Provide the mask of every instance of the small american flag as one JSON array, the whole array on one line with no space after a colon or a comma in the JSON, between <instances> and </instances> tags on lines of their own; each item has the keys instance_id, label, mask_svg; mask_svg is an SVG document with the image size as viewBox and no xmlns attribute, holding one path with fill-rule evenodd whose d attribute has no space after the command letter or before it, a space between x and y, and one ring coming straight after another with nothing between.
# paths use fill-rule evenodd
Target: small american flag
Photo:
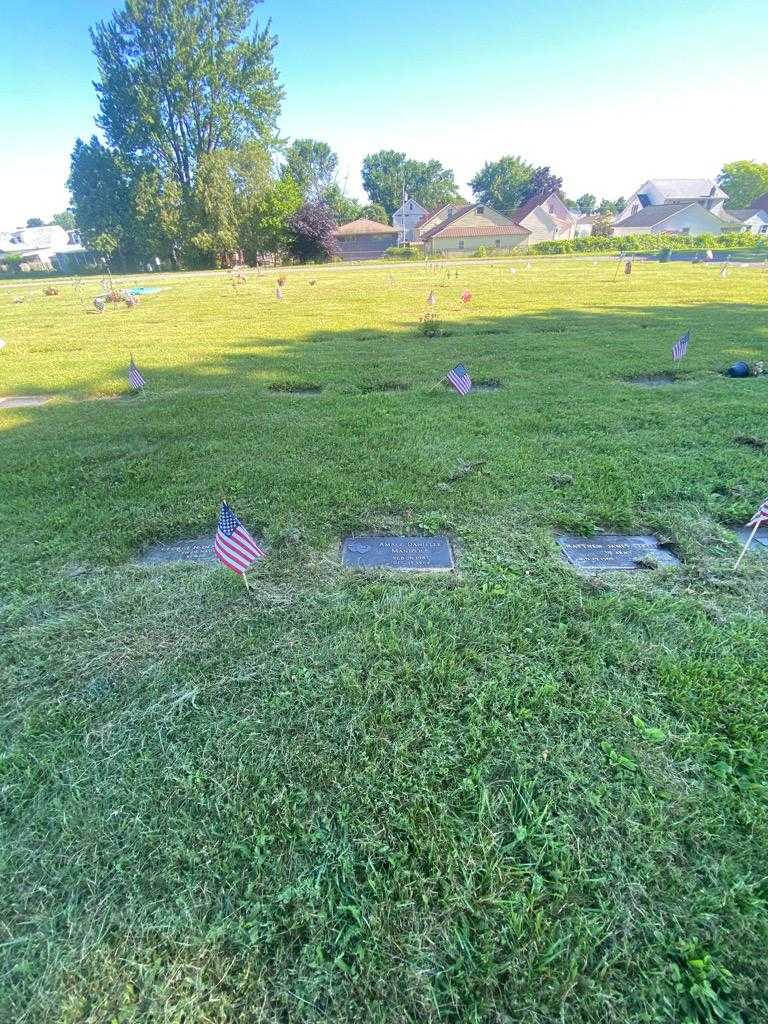
<instances>
[{"instance_id":1,"label":"small american flag","mask_svg":"<svg viewBox=\"0 0 768 1024\"><path fill-rule=\"evenodd\" d=\"M686 355L690 338L690 331L686 331L675 343L672 349L673 361L678 362Z\"/></svg>"},{"instance_id":2,"label":"small american flag","mask_svg":"<svg viewBox=\"0 0 768 1024\"><path fill-rule=\"evenodd\" d=\"M768 498L766 498L760 506L747 525L750 526L759 526L764 523L768 523Z\"/></svg>"},{"instance_id":3,"label":"small american flag","mask_svg":"<svg viewBox=\"0 0 768 1024\"><path fill-rule=\"evenodd\" d=\"M470 377L464 365L459 364L447 373L447 380L455 389L461 395L466 395L471 389L472 385Z\"/></svg>"},{"instance_id":4,"label":"small american flag","mask_svg":"<svg viewBox=\"0 0 768 1024\"><path fill-rule=\"evenodd\" d=\"M241 576L257 559L266 557L266 552L260 548L232 511L225 500L221 506L217 530L214 542L214 551L218 559L226 566Z\"/></svg>"},{"instance_id":5,"label":"small american flag","mask_svg":"<svg viewBox=\"0 0 768 1024\"><path fill-rule=\"evenodd\" d=\"M281 286L279 284L276 288L276 297L278 300L282 300L284 296L283 290Z\"/></svg>"},{"instance_id":6,"label":"small american flag","mask_svg":"<svg viewBox=\"0 0 768 1024\"><path fill-rule=\"evenodd\" d=\"M128 370L128 378L130 386L133 391L139 391L144 387L146 382L133 359L131 359Z\"/></svg>"},{"instance_id":7,"label":"small american flag","mask_svg":"<svg viewBox=\"0 0 768 1024\"><path fill-rule=\"evenodd\" d=\"M464 291L461 297L461 301L465 304L469 303L472 298L472 294L468 291Z\"/></svg>"},{"instance_id":8,"label":"small american flag","mask_svg":"<svg viewBox=\"0 0 768 1024\"><path fill-rule=\"evenodd\" d=\"M435 290L431 290L428 295L427 302L430 305L435 305L437 301L436 295L434 291Z\"/></svg>"}]
</instances>

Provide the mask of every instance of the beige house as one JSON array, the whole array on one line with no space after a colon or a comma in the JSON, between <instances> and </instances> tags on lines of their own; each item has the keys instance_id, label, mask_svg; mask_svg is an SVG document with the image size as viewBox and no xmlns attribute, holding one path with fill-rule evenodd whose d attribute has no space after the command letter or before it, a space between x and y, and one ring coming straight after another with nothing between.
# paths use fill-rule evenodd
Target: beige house
<instances>
[{"instance_id":1,"label":"beige house","mask_svg":"<svg viewBox=\"0 0 768 1024\"><path fill-rule=\"evenodd\" d=\"M529 241L532 244L543 241L570 239L576 236L577 219L565 205L555 191L550 192L533 196L523 205L510 211L509 215L512 220L524 227L530 232Z\"/></svg>"},{"instance_id":2,"label":"beige house","mask_svg":"<svg viewBox=\"0 0 768 1024\"><path fill-rule=\"evenodd\" d=\"M481 248L502 252L527 246L530 231L487 205L472 204L459 206L447 206L428 216L419 228L419 239L424 244L426 251L432 254L448 254L473 253Z\"/></svg>"}]
</instances>

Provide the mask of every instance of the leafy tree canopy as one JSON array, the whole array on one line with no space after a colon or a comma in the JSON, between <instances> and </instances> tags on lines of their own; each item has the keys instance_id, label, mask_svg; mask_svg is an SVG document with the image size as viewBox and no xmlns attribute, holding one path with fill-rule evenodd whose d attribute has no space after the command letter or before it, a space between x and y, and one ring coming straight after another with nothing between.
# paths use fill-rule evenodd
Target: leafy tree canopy
<instances>
[{"instance_id":1,"label":"leafy tree canopy","mask_svg":"<svg viewBox=\"0 0 768 1024\"><path fill-rule=\"evenodd\" d=\"M591 214L597 209L597 201L596 196L588 193L579 197L576 201L576 206L582 214Z\"/></svg>"},{"instance_id":2,"label":"leafy tree canopy","mask_svg":"<svg viewBox=\"0 0 768 1024\"><path fill-rule=\"evenodd\" d=\"M247 140L256 138L270 146L275 140L275 126L283 94L272 61L277 39L271 35L269 22L262 30L257 23L250 35L246 35L258 0L127 0L123 9L90 31L98 66L99 125L104 131L110 145L121 153L123 160L154 165L162 172L172 174L185 192L191 191L200 160L219 149L238 149Z\"/></svg>"},{"instance_id":3,"label":"leafy tree canopy","mask_svg":"<svg viewBox=\"0 0 768 1024\"><path fill-rule=\"evenodd\" d=\"M477 201L491 206L503 212L507 212L521 205L534 195L559 190L562 184L562 179L552 174L549 167L536 167L517 156L507 155L496 161L487 162L469 183Z\"/></svg>"},{"instance_id":4,"label":"leafy tree canopy","mask_svg":"<svg viewBox=\"0 0 768 1024\"><path fill-rule=\"evenodd\" d=\"M372 203L362 207L359 213L360 217L369 219L384 224L388 223L387 213L383 206L377 203Z\"/></svg>"},{"instance_id":5,"label":"leafy tree canopy","mask_svg":"<svg viewBox=\"0 0 768 1024\"><path fill-rule=\"evenodd\" d=\"M372 203L379 204L386 212L385 222L390 222L393 214L401 205L403 190L427 209L461 200L455 181L453 171L445 168L438 160L432 160L424 162L408 159L405 154L393 151L379 151L364 158L362 166L362 178L364 187Z\"/></svg>"},{"instance_id":6,"label":"leafy tree canopy","mask_svg":"<svg viewBox=\"0 0 768 1024\"><path fill-rule=\"evenodd\" d=\"M118 154L102 144L95 135L88 143L78 138L71 155L70 174L67 183L72 199L72 206L76 222L84 241L95 248L117 253L123 260L137 258L137 240L140 234L132 202L130 178ZM97 239L110 239L109 247L97 243Z\"/></svg>"},{"instance_id":7,"label":"leafy tree canopy","mask_svg":"<svg viewBox=\"0 0 768 1024\"><path fill-rule=\"evenodd\" d=\"M760 163L749 160L740 160L725 164L718 178L718 183L728 195L726 206L734 209L749 208L754 199L768 191L768 163Z\"/></svg>"},{"instance_id":8,"label":"leafy tree canopy","mask_svg":"<svg viewBox=\"0 0 768 1024\"><path fill-rule=\"evenodd\" d=\"M73 230L76 226L75 218L73 212L68 209L54 215L52 219L52 223L57 225L68 231Z\"/></svg>"},{"instance_id":9,"label":"leafy tree canopy","mask_svg":"<svg viewBox=\"0 0 768 1024\"><path fill-rule=\"evenodd\" d=\"M333 182L338 164L338 158L327 143L306 138L294 140L285 152L285 163L282 169L282 174L293 179L311 204L322 202Z\"/></svg>"},{"instance_id":10,"label":"leafy tree canopy","mask_svg":"<svg viewBox=\"0 0 768 1024\"><path fill-rule=\"evenodd\" d=\"M346 196L338 185L334 182L325 193L324 199L336 224L344 224L363 216L361 205L356 199Z\"/></svg>"},{"instance_id":11,"label":"leafy tree canopy","mask_svg":"<svg viewBox=\"0 0 768 1024\"><path fill-rule=\"evenodd\" d=\"M325 203L306 203L288 220L288 226L293 236L290 243L290 248L293 255L303 262L327 260L339 255L338 243L333 233L336 227L331 211Z\"/></svg>"},{"instance_id":12,"label":"leafy tree canopy","mask_svg":"<svg viewBox=\"0 0 768 1024\"><path fill-rule=\"evenodd\" d=\"M33 217L28 219L26 223L26 227L29 228L41 227L45 225L45 222L41 218L37 217Z\"/></svg>"}]
</instances>

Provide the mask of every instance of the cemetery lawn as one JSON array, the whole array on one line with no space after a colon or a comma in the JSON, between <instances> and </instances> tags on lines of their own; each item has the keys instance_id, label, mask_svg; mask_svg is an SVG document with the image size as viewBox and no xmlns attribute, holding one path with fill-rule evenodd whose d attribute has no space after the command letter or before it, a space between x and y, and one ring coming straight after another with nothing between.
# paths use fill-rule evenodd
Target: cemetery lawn
<instances>
[{"instance_id":1,"label":"cemetery lawn","mask_svg":"<svg viewBox=\"0 0 768 1024\"><path fill-rule=\"evenodd\" d=\"M0 877L0 1019L28 1024L326 1022L499 1024L750 1023L768 1020L768 787L768 554L750 553L733 575L739 545L728 528L745 522L768 492L768 376L733 382L719 372L734 359L768 359L768 273L647 263L614 281L615 264L588 260L466 264L435 272L424 265L287 271L284 301L275 300L275 272L251 278L236 295L225 274L131 279L166 288L137 305L91 312L98 281L44 299L40 284L0 289L0 395L51 394L43 407L0 409L0 682L2 686ZM224 567L187 564L148 569L134 562L152 542L213 533L221 494L270 551L251 576L251 593ZM658 534L683 560L681 567L589 578L564 564L552 533L603 530ZM448 534L459 568L447 577L348 572L339 563L341 538L361 533ZM462 360L475 381L499 381L503 389L460 396L432 384ZM671 372L671 344L690 327L692 345L673 385L647 388L627 379ZM428 340L417 329L431 288L447 335ZM130 351L148 382L144 395L123 399Z\"/></svg>"}]
</instances>

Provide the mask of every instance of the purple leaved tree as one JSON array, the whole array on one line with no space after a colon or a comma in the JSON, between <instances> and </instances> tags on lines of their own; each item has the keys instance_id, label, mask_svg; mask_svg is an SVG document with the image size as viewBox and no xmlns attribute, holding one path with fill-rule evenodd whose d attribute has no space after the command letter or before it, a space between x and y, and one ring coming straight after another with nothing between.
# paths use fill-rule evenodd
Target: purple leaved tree
<instances>
[{"instance_id":1,"label":"purple leaved tree","mask_svg":"<svg viewBox=\"0 0 768 1024\"><path fill-rule=\"evenodd\" d=\"M292 254L302 262L329 260L339 255L339 249L334 233L337 226L329 208L325 203L305 203L291 218L288 223L292 236L290 247Z\"/></svg>"}]
</instances>

